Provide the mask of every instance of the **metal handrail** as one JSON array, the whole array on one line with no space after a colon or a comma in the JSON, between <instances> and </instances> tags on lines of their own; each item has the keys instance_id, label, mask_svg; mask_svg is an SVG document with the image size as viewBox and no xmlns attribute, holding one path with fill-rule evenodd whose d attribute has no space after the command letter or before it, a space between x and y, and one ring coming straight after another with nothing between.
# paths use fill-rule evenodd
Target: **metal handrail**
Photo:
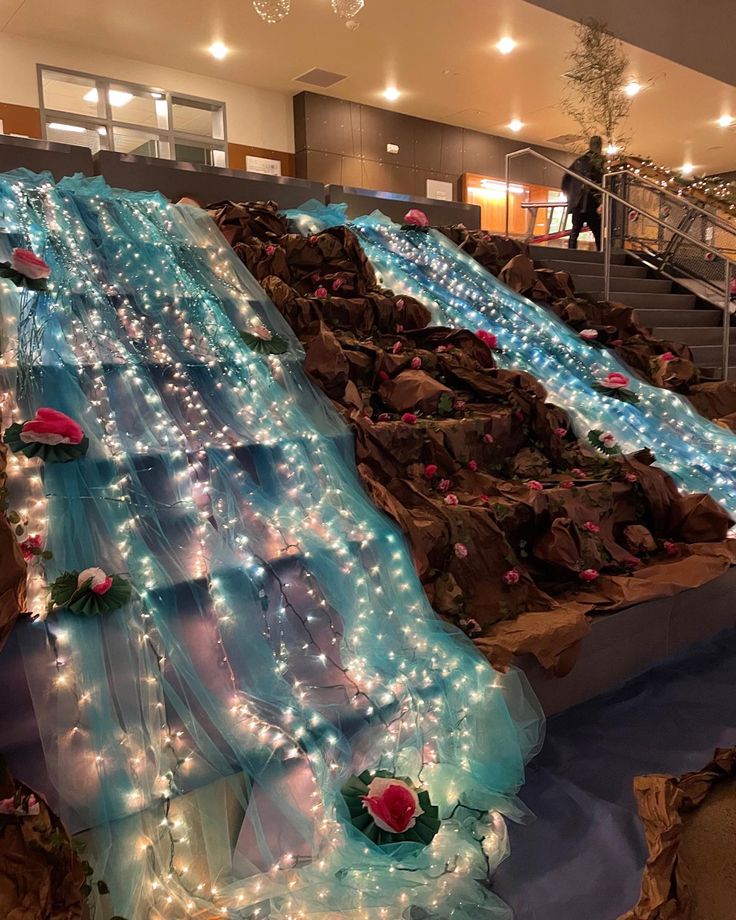
<instances>
[{"instance_id":1,"label":"metal handrail","mask_svg":"<svg viewBox=\"0 0 736 920\"><path fill-rule=\"evenodd\" d=\"M523 155L530 155L559 169L601 194L603 211L602 219L604 268L604 300L610 300L612 237L610 224L611 203L616 202L629 209L631 203L604 186L598 184L531 147L527 147L507 154L505 158L506 211L505 234L508 238L509 228L510 200L510 172L511 160ZM717 258L723 259L725 266L725 294L723 316L723 338L722 371L724 380L728 379L730 325L731 279L736 277L736 262L717 249L693 237L684 231L649 213L637 208L638 213L647 219ZM603 177L605 182L608 174Z\"/></svg>"}]
</instances>

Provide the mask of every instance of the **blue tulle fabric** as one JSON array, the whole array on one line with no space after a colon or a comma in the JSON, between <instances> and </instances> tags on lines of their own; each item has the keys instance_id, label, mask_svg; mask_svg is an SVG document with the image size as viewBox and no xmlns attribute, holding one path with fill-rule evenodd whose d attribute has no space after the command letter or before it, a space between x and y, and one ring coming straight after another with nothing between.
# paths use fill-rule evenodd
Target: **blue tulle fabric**
<instances>
[{"instance_id":1,"label":"blue tulle fabric","mask_svg":"<svg viewBox=\"0 0 736 920\"><path fill-rule=\"evenodd\" d=\"M512 291L437 231L403 229L378 212L349 222L385 286L416 296L430 308L437 324L489 330L499 338L498 365L529 372L543 383L552 401L569 412L580 437L585 438L592 429L613 433L624 452L650 447L658 465L672 474L683 490L708 493L736 517L736 435L699 416L682 396L640 381L610 352L590 345L545 308ZM312 200L299 209L287 213L304 233L348 223L344 206L326 206ZM620 372L630 377L629 389L638 396L639 402L630 404L597 391L596 385L611 372Z\"/></svg>"},{"instance_id":2,"label":"blue tulle fabric","mask_svg":"<svg viewBox=\"0 0 736 920\"><path fill-rule=\"evenodd\" d=\"M30 418L40 406L52 406L79 420L91 442L85 459L58 465L20 458L11 465L11 504L27 508L31 531L43 530L54 559L32 569L32 604L44 609L43 587L64 571L96 566L130 579L134 600L115 612L89 618L62 613L16 627L39 733L47 794L67 825L84 839L96 876L111 889L97 906L101 920L112 913L134 920L153 918L440 918L501 920L508 911L482 881L506 851L503 815L520 816L514 795L522 783L524 762L539 748L542 721L520 673L496 674L462 636L435 617L426 600L400 533L368 502L353 467L347 430L301 371L302 350L286 324L204 213L151 195L110 190L102 180L49 178L21 171L0 176L0 262L17 246L31 248L52 266L50 290L28 296L1 282L3 423ZM349 775L382 768L424 784L444 817L441 830L427 849L407 842L382 850L350 825L340 790ZM239 332L284 338L288 350L278 355L252 351ZM11 752L11 766L22 780L25 760Z\"/></svg>"}]
</instances>

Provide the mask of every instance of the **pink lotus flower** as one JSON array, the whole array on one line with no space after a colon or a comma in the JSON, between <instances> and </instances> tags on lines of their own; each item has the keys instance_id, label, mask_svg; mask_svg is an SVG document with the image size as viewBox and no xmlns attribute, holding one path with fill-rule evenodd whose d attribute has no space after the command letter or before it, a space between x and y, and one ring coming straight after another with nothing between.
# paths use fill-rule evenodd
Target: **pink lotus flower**
<instances>
[{"instance_id":1,"label":"pink lotus flower","mask_svg":"<svg viewBox=\"0 0 736 920\"><path fill-rule=\"evenodd\" d=\"M599 573L596 569L591 568L583 570L579 573L579 579L585 582L593 582L599 577Z\"/></svg>"},{"instance_id":2,"label":"pink lotus flower","mask_svg":"<svg viewBox=\"0 0 736 920\"><path fill-rule=\"evenodd\" d=\"M676 357L671 351L667 351L659 356L660 362L667 363L675 359Z\"/></svg>"},{"instance_id":3,"label":"pink lotus flower","mask_svg":"<svg viewBox=\"0 0 736 920\"><path fill-rule=\"evenodd\" d=\"M439 483L437 487L439 491L448 491L451 485L451 481L446 478L442 478Z\"/></svg>"},{"instance_id":4,"label":"pink lotus flower","mask_svg":"<svg viewBox=\"0 0 736 920\"><path fill-rule=\"evenodd\" d=\"M392 345L391 350L393 354L397 354L398 353L402 350L403 346L403 345L399 340Z\"/></svg>"},{"instance_id":5,"label":"pink lotus flower","mask_svg":"<svg viewBox=\"0 0 736 920\"><path fill-rule=\"evenodd\" d=\"M490 444L494 443L494 437L491 433L488 433L484 434L483 439L486 443Z\"/></svg>"},{"instance_id":6,"label":"pink lotus flower","mask_svg":"<svg viewBox=\"0 0 736 920\"><path fill-rule=\"evenodd\" d=\"M79 590L86 582L90 582L89 589L94 593L98 595L105 595L112 585L112 577L107 575L100 567L89 567L78 574L77 587Z\"/></svg>"},{"instance_id":7,"label":"pink lotus flower","mask_svg":"<svg viewBox=\"0 0 736 920\"><path fill-rule=\"evenodd\" d=\"M632 483L638 481L638 478L636 474L632 472L626 472L625 475L625 480Z\"/></svg>"},{"instance_id":8,"label":"pink lotus flower","mask_svg":"<svg viewBox=\"0 0 736 920\"><path fill-rule=\"evenodd\" d=\"M676 556L678 553L678 549L677 545L672 541L668 540L663 543L663 547L666 555L671 556Z\"/></svg>"},{"instance_id":9,"label":"pink lotus flower","mask_svg":"<svg viewBox=\"0 0 736 920\"><path fill-rule=\"evenodd\" d=\"M468 556L468 549L464 543L458 542L454 546L454 551L457 558L463 559Z\"/></svg>"},{"instance_id":10,"label":"pink lotus flower","mask_svg":"<svg viewBox=\"0 0 736 920\"><path fill-rule=\"evenodd\" d=\"M505 584L510 586L518 584L520 580L521 576L519 572L516 568L512 568L503 574L502 579Z\"/></svg>"},{"instance_id":11,"label":"pink lotus flower","mask_svg":"<svg viewBox=\"0 0 736 920\"><path fill-rule=\"evenodd\" d=\"M489 349L493 349L497 348L498 342L496 335L485 330L478 330L476 333L477 338L485 344L486 344Z\"/></svg>"},{"instance_id":12,"label":"pink lotus flower","mask_svg":"<svg viewBox=\"0 0 736 920\"><path fill-rule=\"evenodd\" d=\"M343 279L338 277L333 280L332 285L332 291L338 291L343 285Z\"/></svg>"},{"instance_id":13,"label":"pink lotus flower","mask_svg":"<svg viewBox=\"0 0 736 920\"><path fill-rule=\"evenodd\" d=\"M586 521L583 526L586 531L596 534L600 532L600 526L596 523L592 521Z\"/></svg>"},{"instance_id":14,"label":"pink lotus flower","mask_svg":"<svg viewBox=\"0 0 736 920\"><path fill-rule=\"evenodd\" d=\"M567 433L568 429L561 427L557 427L552 430L554 435L560 438L564 437Z\"/></svg>"},{"instance_id":15,"label":"pink lotus flower","mask_svg":"<svg viewBox=\"0 0 736 920\"><path fill-rule=\"evenodd\" d=\"M429 220L424 212L418 209L410 209L404 216L404 223L417 227L429 227Z\"/></svg>"},{"instance_id":16,"label":"pink lotus flower","mask_svg":"<svg viewBox=\"0 0 736 920\"><path fill-rule=\"evenodd\" d=\"M447 505L452 506L456 506L460 503L457 497L454 493L449 493L444 500Z\"/></svg>"},{"instance_id":17,"label":"pink lotus flower","mask_svg":"<svg viewBox=\"0 0 736 920\"><path fill-rule=\"evenodd\" d=\"M568 479L563 481L560 484L562 488L569 489L573 488L575 484L573 480Z\"/></svg>"},{"instance_id":18,"label":"pink lotus flower","mask_svg":"<svg viewBox=\"0 0 736 920\"><path fill-rule=\"evenodd\" d=\"M19 544L25 561L28 562L32 561L39 553L34 551L40 551L42 547L42 537L39 535L32 535L34 536L29 536Z\"/></svg>"},{"instance_id":19,"label":"pink lotus flower","mask_svg":"<svg viewBox=\"0 0 736 920\"><path fill-rule=\"evenodd\" d=\"M401 415L401 421L407 424L414 425L417 420L417 416L412 413L407 412Z\"/></svg>"},{"instance_id":20,"label":"pink lotus flower","mask_svg":"<svg viewBox=\"0 0 736 920\"><path fill-rule=\"evenodd\" d=\"M588 341L596 339L598 336L597 330L587 328L589 329L583 329L579 334L581 338Z\"/></svg>"},{"instance_id":21,"label":"pink lotus flower","mask_svg":"<svg viewBox=\"0 0 736 920\"><path fill-rule=\"evenodd\" d=\"M528 488L533 491L543 491L544 487L540 481L532 480L527 483Z\"/></svg>"},{"instance_id":22,"label":"pink lotus flower","mask_svg":"<svg viewBox=\"0 0 736 920\"><path fill-rule=\"evenodd\" d=\"M421 368L422 362L421 358L417 356L417 357L412 358L411 363L411 369L417 370Z\"/></svg>"},{"instance_id":23,"label":"pink lotus flower","mask_svg":"<svg viewBox=\"0 0 736 920\"><path fill-rule=\"evenodd\" d=\"M328 292L326 288L321 284L315 291L314 293L317 298L325 298L328 296Z\"/></svg>"},{"instance_id":24,"label":"pink lotus flower","mask_svg":"<svg viewBox=\"0 0 736 920\"><path fill-rule=\"evenodd\" d=\"M625 375L619 372L614 371L609 373L599 381L600 385L610 389L620 389L628 386L631 380Z\"/></svg>"},{"instance_id":25,"label":"pink lotus flower","mask_svg":"<svg viewBox=\"0 0 736 920\"><path fill-rule=\"evenodd\" d=\"M609 449L615 447L617 443L617 439L615 437L611 432L606 432L608 433L603 434L600 439L602 444Z\"/></svg>"},{"instance_id":26,"label":"pink lotus flower","mask_svg":"<svg viewBox=\"0 0 736 920\"><path fill-rule=\"evenodd\" d=\"M48 279L51 272L49 265L42 259L34 254L31 250L21 248L17 248L12 251L10 263L13 270L31 280Z\"/></svg>"},{"instance_id":27,"label":"pink lotus flower","mask_svg":"<svg viewBox=\"0 0 736 920\"><path fill-rule=\"evenodd\" d=\"M65 414L54 409L48 408L39 408L34 418L24 424L20 432L20 439L25 443L41 443L50 445L67 444L80 444L84 436L83 430L78 423Z\"/></svg>"},{"instance_id":28,"label":"pink lotus flower","mask_svg":"<svg viewBox=\"0 0 736 920\"><path fill-rule=\"evenodd\" d=\"M276 252L276 248L274 244L268 244L265 249L265 252L268 257L272 257L275 253Z\"/></svg>"},{"instance_id":29,"label":"pink lotus flower","mask_svg":"<svg viewBox=\"0 0 736 920\"><path fill-rule=\"evenodd\" d=\"M579 468L572 468L571 473L578 479L587 479L587 474L583 469Z\"/></svg>"},{"instance_id":30,"label":"pink lotus flower","mask_svg":"<svg viewBox=\"0 0 736 920\"><path fill-rule=\"evenodd\" d=\"M427 464L424 469L424 473L425 477L429 478L433 478L437 474L438 470L438 466L435 464Z\"/></svg>"},{"instance_id":31,"label":"pink lotus flower","mask_svg":"<svg viewBox=\"0 0 736 920\"><path fill-rule=\"evenodd\" d=\"M468 463L468 468L473 472L477 471L478 467L478 463L474 460L470 460Z\"/></svg>"},{"instance_id":32,"label":"pink lotus flower","mask_svg":"<svg viewBox=\"0 0 736 920\"><path fill-rule=\"evenodd\" d=\"M363 806L371 816L377 827L388 832L401 834L415 826L417 817L423 814L416 791L402 780L388 777L376 777L370 783L367 795L362 797Z\"/></svg>"},{"instance_id":33,"label":"pink lotus flower","mask_svg":"<svg viewBox=\"0 0 736 920\"><path fill-rule=\"evenodd\" d=\"M272 332L262 324L256 323L250 327L250 332L265 341L270 341L273 337Z\"/></svg>"},{"instance_id":34,"label":"pink lotus flower","mask_svg":"<svg viewBox=\"0 0 736 920\"><path fill-rule=\"evenodd\" d=\"M405 302L403 298L399 298L396 302L395 306L397 310L401 311L403 310L405 306Z\"/></svg>"}]
</instances>

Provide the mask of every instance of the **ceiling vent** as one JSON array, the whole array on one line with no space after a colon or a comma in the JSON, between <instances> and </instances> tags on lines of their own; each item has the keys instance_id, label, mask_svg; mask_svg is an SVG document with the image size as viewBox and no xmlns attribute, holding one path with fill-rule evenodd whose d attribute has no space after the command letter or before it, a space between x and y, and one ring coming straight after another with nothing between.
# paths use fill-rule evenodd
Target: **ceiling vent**
<instances>
[{"instance_id":1,"label":"ceiling vent","mask_svg":"<svg viewBox=\"0 0 736 920\"><path fill-rule=\"evenodd\" d=\"M553 138L547 139L546 143L551 145L564 147L574 145L578 143L583 139L582 135L572 134L564 134Z\"/></svg>"},{"instance_id":2,"label":"ceiling vent","mask_svg":"<svg viewBox=\"0 0 736 920\"><path fill-rule=\"evenodd\" d=\"M332 86L347 78L345 75L328 71L318 68L314 68L293 79L297 82L301 82L310 85L325 88Z\"/></svg>"}]
</instances>

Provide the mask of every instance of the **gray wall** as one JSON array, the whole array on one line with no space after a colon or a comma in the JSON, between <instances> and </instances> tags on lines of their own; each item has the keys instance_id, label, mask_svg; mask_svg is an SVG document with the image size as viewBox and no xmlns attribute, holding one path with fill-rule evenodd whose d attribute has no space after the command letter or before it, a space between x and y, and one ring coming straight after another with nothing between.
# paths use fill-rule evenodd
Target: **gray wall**
<instances>
[{"instance_id":1,"label":"gray wall","mask_svg":"<svg viewBox=\"0 0 736 920\"><path fill-rule=\"evenodd\" d=\"M503 138L382 109L304 91L294 97L296 160L296 176L331 184L357 187L422 197L426 196L426 179L453 182L457 198L457 181L464 172L472 172L503 178L505 169L505 154L528 145L522 141ZM512 169L512 179L557 187L561 178L560 171L527 157L518 159ZM539 147L540 151L568 165L574 158L565 152ZM397 144L400 152L396 156L386 152L387 143Z\"/></svg>"}]
</instances>

